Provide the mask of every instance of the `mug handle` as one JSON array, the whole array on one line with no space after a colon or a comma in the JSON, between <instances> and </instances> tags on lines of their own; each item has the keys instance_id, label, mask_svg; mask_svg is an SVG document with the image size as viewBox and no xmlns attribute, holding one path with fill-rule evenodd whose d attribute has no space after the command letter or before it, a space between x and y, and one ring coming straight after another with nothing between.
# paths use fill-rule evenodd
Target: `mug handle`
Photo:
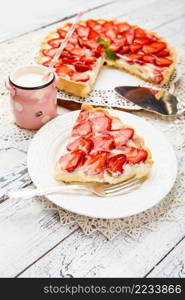
<instances>
[{"instance_id":1,"label":"mug handle","mask_svg":"<svg viewBox=\"0 0 185 300\"><path fill-rule=\"evenodd\" d=\"M6 80L5 83L5 87L9 90L12 97L14 97L16 93L16 89L11 85L10 84L9 80Z\"/></svg>"}]
</instances>

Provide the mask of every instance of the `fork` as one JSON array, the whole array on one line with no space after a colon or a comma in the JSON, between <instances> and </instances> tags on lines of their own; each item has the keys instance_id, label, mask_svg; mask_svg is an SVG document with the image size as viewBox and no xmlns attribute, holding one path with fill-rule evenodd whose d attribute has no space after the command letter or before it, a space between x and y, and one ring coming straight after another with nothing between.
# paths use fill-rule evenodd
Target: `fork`
<instances>
[{"instance_id":1,"label":"fork","mask_svg":"<svg viewBox=\"0 0 185 300\"><path fill-rule=\"evenodd\" d=\"M121 194L128 194L128 193L137 189L145 179L146 178L142 178L138 179L135 177L133 177L121 183L111 185L109 184L101 184L97 183L93 184L83 184L85 185L79 184L65 184L60 186L56 186L47 188L30 189L26 188L17 190L13 190L6 193L9 198L28 198L36 196L43 196L55 193L59 193L65 191L71 192L72 191L87 191L99 196L103 197L120 195Z\"/></svg>"}]
</instances>

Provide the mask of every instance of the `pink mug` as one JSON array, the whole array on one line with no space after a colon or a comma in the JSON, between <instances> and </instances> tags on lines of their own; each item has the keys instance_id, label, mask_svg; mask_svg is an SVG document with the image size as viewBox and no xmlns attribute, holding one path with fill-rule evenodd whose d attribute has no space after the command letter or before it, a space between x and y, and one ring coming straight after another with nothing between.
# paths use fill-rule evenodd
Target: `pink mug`
<instances>
[{"instance_id":1,"label":"pink mug","mask_svg":"<svg viewBox=\"0 0 185 300\"><path fill-rule=\"evenodd\" d=\"M57 91L55 85L56 78L53 72L48 73L48 68L43 66L37 65L32 65L30 66L21 67L14 72L15 73L10 74L9 79L6 83L7 88L10 92L10 97L16 124L22 128L36 130L34 129L38 129L47 122L56 116L57 112Z\"/></svg>"}]
</instances>

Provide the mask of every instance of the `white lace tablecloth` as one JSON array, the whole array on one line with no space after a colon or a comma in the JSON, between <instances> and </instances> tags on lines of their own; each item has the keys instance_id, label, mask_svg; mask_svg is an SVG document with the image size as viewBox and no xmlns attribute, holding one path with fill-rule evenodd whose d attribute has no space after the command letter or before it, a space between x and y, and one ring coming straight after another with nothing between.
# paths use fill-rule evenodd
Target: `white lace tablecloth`
<instances>
[{"instance_id":1,"label":"white lace tablecloth","mask_svg":"<svg viewBox=\"0 0 185 300\"><path fill-rule=\"evenodd\" d=\"M155 230L160 226L160 222L166 220L174 220L174 217L179 218L176 214L176 206L185 204L185 112L177 117L160 117L154 114L137 110L133 113L147 120L162 131L168 138L172 144L176 153L178 161L178 175L174 186L166 198L153 208L137 215L121 219L109 220L98 219L77 215L61 209L57 207L46 199L42 199L44 208L57 210L59 214L61 223L65 225L73 223L78 224L85 234L89 234L95 231L99 231L109 239L113 238L121 232L129 235L134 238L138 238L144 228ZM33 53L35 53L35 47L38 43L41 33L32 33L29 37L25 36L7 43L1 44L0 65L1 70L0 75L0 150L5 151L9 148L15 148L25 152L27 151L30 141L33 137L35 132L19 128L14 123L9 100L9 96L4 84L9 72L21 65L33 63ZM92 104L112 107L133 108L124 100L114 94L113 90L94 90L86 100L77 97L73 97L60 93L60 97L82 103L85 101ZM185 63L182 59L180 63L181 72L179 81L175 82L174 78L178 79L175 73L172 83L164 87L177 95L181 101L181 106L183 111L185 106Z\"/></svg>"}]
</instances>

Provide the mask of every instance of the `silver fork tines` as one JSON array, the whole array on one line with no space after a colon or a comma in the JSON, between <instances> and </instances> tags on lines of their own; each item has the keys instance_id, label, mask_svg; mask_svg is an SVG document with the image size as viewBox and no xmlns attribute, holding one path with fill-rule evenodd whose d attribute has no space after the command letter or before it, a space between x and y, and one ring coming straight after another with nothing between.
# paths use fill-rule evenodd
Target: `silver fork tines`
<instances>
[{"instance_id":1,"label":"silver fork tines","mask_svg":"<svg viewBox=\"0 0 185 300\"><path fill-rule=\"evenodd\" d=\"M143 181L143 177L142 179L138 179L134 177L128 180L114 185L110 185L106 187L105 188L105 196L112 196L121 194L125 194L130 193L130 192L135 190L140 186Z\"/></svg>"}]
</instances>

